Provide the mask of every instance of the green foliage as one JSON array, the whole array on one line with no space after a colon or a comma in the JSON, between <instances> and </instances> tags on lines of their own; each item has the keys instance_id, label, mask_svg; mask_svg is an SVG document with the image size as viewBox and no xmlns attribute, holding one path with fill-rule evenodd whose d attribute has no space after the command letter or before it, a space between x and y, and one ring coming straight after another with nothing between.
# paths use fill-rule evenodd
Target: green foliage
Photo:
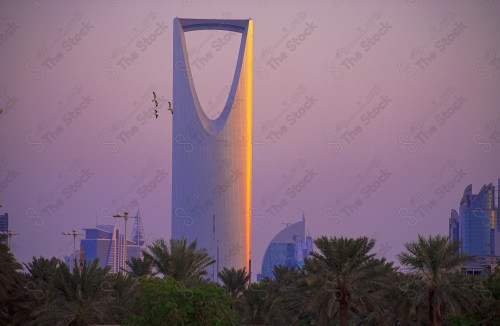
<instances>
[{"instance_id":1,"label":"green foliage","mask_svg":"<svg viewBox=\"0 0 500 326\"><path fill-rule=\"evenodd\" d=\"M9 302L14 294L19 291L21 284L21 275L19 272L22 268L21 264L17 262L15 258L6 245L0 242L0 325L10 321Z\"/></svg>"},{"instance_id":2,"label":"green foliage","mask_svg":"<svg viewBox=\"0 0 500 326\"><path fill-rule=\"evenodd\" d=\"M179 240L175 239L170 239L170 249L167 245L164 239L159 239L153 242L153 244L147 246L148 250L144 252L144 259L150 259L158 274L171 275L175 279L189 286L200 282L202 276L207 274L206 268L216 262L208 254L205 248L197 249L197 242L196 240L187 245L187 240L184 238Z\"/></svg>"},{"instance_id":3,"label":"green foliage","mask_svg":"<svg viewBox=\"0 0 500 326\"><path fill-rule=\"evenodd\" d=\"M243 325L295 325L310 324L310 320L307 315L302 313L301 306L306 298L305 291L297 286L298 282L303 275L298 269L281 266L276 266L273 271L277 277L276 281L267 278L260 282L250 284L240 297L238 297L233 306L239 315Z\"/></svg>"},{"instance_id":4,"label":"green foliage","mask_svg":"<svg viewBox=\"0 0 500 326\"><path fill-rule=\"evenodd\" d=\"M267 324L270 321L271 311L274 305L275 297L271 297L272 293L270 283L264 281L262 282L251 284L243 293L239 300L235 302L234 306L236 310L242 318L242 324L261 325Z\"/></svg>"},{"instance_id":5,"label":"green foliage","mask_svg":"<svg viewBox=\"0 0 500 326\"><path fill-rule=\"evenodd\" d=\"M417 241L411 242L405 244L406 251L397 255L400 262L405 265L409 266L414 273L414 281L418 283L419 289L414 304L420 307L426 304L428 315L427 322L433 325L440 325L447 313L457 313L471 311L477 308L479 300L476 281L472 278L460 273L460 266L466 262L472 260L472 257L458 253L459 241L450 241L448 237L438 235L425 238L419 235Z\"/></svg>"},{"instance_id":6,"label":"green foliage","mask_svg":"<svg viewBox=\"0 0 500 326\"><path fill-rule=\"evenodd\" d=\"M0 242L0 302L6 300L12 292L16 289L20 279L18 274L18 270L22 269L22 265L17 262L15 258L6 245Z\"/></svg>"},{"instance_id":7,"label":"green foliage","mask_svg":"<svg viewBox=\"0 0 500 326\"><path fill-rule=\"evenodd\" d=\"M308 307L310 311L317 311L315 324L321 325L328 323L334 316L338 315L338 321L340 325L347 325L350 312L354 303L359 307L361 312L377 314L379 319L383 318L380 305L380 300L377 300L377 294L388 289L390 285L389 276L393 271L392 263L387 263L383 260L375 259L375 254L370 253L375 244L375 240L362 237L356 239L340 237L327 237L323 236L315 240L315 244L319 252L312 252L312 259L305 259L305 269L307 273L305 280L306 289L312 290L317 293L309 292L310 299Z\"/></svg>"},{"instance_id":8,"label":"green foliage","mask_svg":"<svg viewBox=\"0 0 500 326\"><path fill-rule=\"evenodd\" d=\"M182 283L177 281L168 275L165 279L151 278L148 279L144 278L141 281L143 288L142 294L140 296L139 313L130 316L127 322L131 325L213 325L236 325L236 315L230 310L231 299L227 293L221 288L214 284L206 285L197 285L189 288L185 288Z\"/></svg>"},{"instance_id":9,"label":"green foliage","mask_svg":"<svg viewBox=\"0 0 500 326\"><path fill-rule=\"evenodd\" d=\"M33 257L33 261L28 263L29 264L23 263L28 272L28 279L35 280L43 282L49 282L53 280L56 275L58 268L64 263L59 259L52 257L51 259L47 259L42 257L36 258L38 257Z\"/></svg>"},{"instance_id":10,"label":"green foliage","mask_svg":"<svg viewBox=\"0 0 500 326\"><path fill-rule=\"evenodd\" d=\"M145 256L145 257L141 259L142 258L131 257L126 263L130 270L129 274L134 277L139 278L145 276L154 276L155 274L153 271L153 262L150 256Z\"/></svg>"},{"instance_id":11,"label":"green foliage","mask_svg":"<svg viewBox=\"0 0 500 326\"><path fill-rule=\"evenodd\" d=\"M224 267L222 271L217 274L223 283L225 288L231 296L233 298L235 298L241 293L245 290L246 286L249 282L250 276L246 271L245 267L241 269L236 270L235 268L227 269L229 268Z\"/></svg>"},{"instance_id":12,"label":"green foliage","mask_svg":"<svg viewBox=\"0 0 500 326\"><path fill-rule=\"evenodd\" d=\"M477 293L480 298L479 308L472 310L469 309L466 314L458 315L453 315L450 319L451 325L469 325L473 326L480 325L500 325L500 271L497 269L485 279L479 276L470 276L470 281L468 282L471 286L472 290Z\"/></svg>"},{"instance_id":13,"label":"green foliage","mask_svg":"<svg viewBox=\"0 0 500 326\"><path fill-rule=\"evenodd\" d=\"M461 254L457 254L460 245L458 241L450 241L447 236L436 235L425 238L419 234L417 241L406 243L405 246L406 252L399 253L397 257L402 264L408 266L413 270L421 272L430 278L436 277L440 273L450 271L455 271L463 263L473 260L472 256Z\"/></svg>"},{"instance_id":14,"label":"green foliage","mask_svg":"<svg viewBox=\"0 0 500 326\"><path fill-rule=\"evenodd\" d=\"M500 325L500 272L496 271L487 278L460 274L460 263L470 258L456 254L457 244L441 236L422 238L405 245L406 250L398 256L401 262L411 267L412 273L399 273L390 262L376 258L372 252L375 242L367 238L321 237L315 241L317 250L302 268L279 266L274 267L275 280L268 279L248 285L248 275L245 269L223 269L219 275L224 284L224 289L204 278L206 267L214 262L204 249L196 249L196 241L188 244L185 239L166 242L159 239L149 246L144 259L132 259L128 262L133 272L125 274L109 274L109 268L99 268L97 260L81 267L66 265L58 259L35 258L24 265L27 272L21 272L21 266L5 246L0 245L0 325L82 325L105 324L148 325L394 325ZM153 277L154 270L160 272L164 278Z\"/></svg>"},{"instance_id":15,"label":"green foliage","mask_svg":"<svg viewBox=\"0 0 500 326\"><path fill-rule=\"evenodd\" d=\"M496 300L500 300L500 267L497 267L489 276L486 281L485 284L487 288L491 293L491 296Z\"/></svg>"},{"instance_id":16,"label":"green foliage","mask_svg":"<svg viewBox=\"0 0 500 326\"><path fill-rule=\"evenodd\" d=\"M101 323L118 323L135 308L138 290L138 282L128 276L109 274L109 267L100 268L97 260L89 264L85 263L81 269L75 265L71 267L57 259L34 258L32 262L26 264L28 272L24 277L24 285L19 290L11 305L12 313L12 322L16 325L87 325Z\"/></svg>"},{"instance_id":17,"label":"green foliage","mask_svg":"<svg viewBox=\"0 0 500 326\"><path fill-rule=\"evenodd\" d=\"M448 318L448 322L447 325L454 326L478 326L481 324L476 323L471 317L460 315L452 315Z\"/></svg>"}]
</instances>

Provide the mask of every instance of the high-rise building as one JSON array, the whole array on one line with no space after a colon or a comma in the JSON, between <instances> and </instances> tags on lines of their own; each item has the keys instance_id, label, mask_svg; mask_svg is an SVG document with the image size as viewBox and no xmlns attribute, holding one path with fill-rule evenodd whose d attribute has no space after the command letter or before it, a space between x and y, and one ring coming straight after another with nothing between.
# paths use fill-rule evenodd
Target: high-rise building
<instances>
[{"instance_id":1,"label":"high-rise building","mask_svg":"<svg viewBox=\"0 0 500 326\"><path fill-rule=\"evenodd\" d=\"M301 221L287 226L272 239L264 255L262 266L262 273L257 275L257 280L259 281L266 277L271 279L275 279L273 272L275 266L283 265L289 267L303 267L305 258L309 257L313 249L313 239L309 236L305 237L305 216L303 215Z\"/></svg>"},{"instance_id":2,"label":"high-rise building","mask_svg":"<svg viewBox=\"0 0 500 326\"><path fill-rule=\"evenodd\" d=\"M98 225L94 228L85 228L85 238L80 241L80 251L87 263L92 260L99 259L99 266L103 268L109 265L111 273L116 273L121 271L123 266L124 254L123 246L124 242L124 234L120 233L116 225ZM141 245L139 245L133 240L127 239L127 259L134 257L139 258L142 256ZM73 255L69 255L71 260ZM77 252L77 256L81 255Z\"/></svg>"},{"instance_id":3,"label":"high-rise building","mask_svg":"<svg viewBox=\"0 0 500 326\"><path fill-rule=\"evenodd\" d=\"M5 232L7 233L9 230L9 223L8 213L3 213L5 214L0 214L0 234L1 232ZM4 236L0 238L0 242L6 245L8 245L8 239L7 235Z\"/></svg>"},{"instance_id":4,"label":"high-rise building","mask_svg":"<svg viewBox=\"0 0 500 326\"><path fill-rule=\"evenodd\" d=\"M80 241L80 249L83 253L84 259L88 262L91 260L99 259L99 266L103 268L106 266L110 266L110 272L115 273L119 272L121 259L120 250L121 245L119 229L115 225L98 225L94 228L85 228L85 238Z\"/></svg>"},{"instance_id":5,"label":"high-rise building","mask_svg":"<svg viewBox=\"0 0 500 326\"><path fill-rule=\"evenodd\" d=\"M466 270L473 273L477 272L481 273L488 270L495 266L500 260L500 228L499 213L500 199L498 196L498 192L500 185L500 178L496 188L492 183L483 186L477 194L472 194L472 185L468 185L465 189L460 203L459 212L452 210L451 216L449 222L450 227L449 232L450 239L461 241L460 252L466 254L471 255L476 257L476 261L467 263Z\"/></svg>"},{"instance_id":6,"label":"high-rise building","mask_svg":"<svg viewBox=\"0 0 500 326\"><path fill-rule=\"evenodd\" d=\"M253 44L253 20L182 19L175 18L173 24L173 108L172 219L172 238L177 239L184 237L190 242L197 239L199 248L206 248L216 261L217 268L230 267L251 269L251 221L252 133L252 66ZM241 38L236 67L228 98L219 117L212 119L207 116L200 104L194 85L186 46L185 33L201 30L224 30L241 33Z\"/></svg>"}]
</instances>

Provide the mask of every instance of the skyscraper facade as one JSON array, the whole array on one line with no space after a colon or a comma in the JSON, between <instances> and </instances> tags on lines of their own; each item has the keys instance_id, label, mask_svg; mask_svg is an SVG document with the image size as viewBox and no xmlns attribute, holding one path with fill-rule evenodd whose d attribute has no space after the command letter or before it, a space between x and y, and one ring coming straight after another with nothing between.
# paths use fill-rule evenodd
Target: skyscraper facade
<instances>
[{"instance_id":1,"label":"skyscraper facade","mask_svg":"<svg viewBox=\"0 0 500 326\"><path fill-rule=\"evenodd\" d=\"M99 266L103 268L106 266L110 266L110 272L115 273L120 271L121 254L120 254L121 240L119 231L116 225L98 225L94 228L88 228L84 229L85 233L85 238L80 241L80 250L83 254L84 259L88 262L91 260L99 259Z\"/></svg>"},{"instance_id":2,"label":"skyscraper facade","mask_svg":"<svg viewBox=\"0 0 500 326\"><path fill-rule=\"evenodd\" d=\"M459 240L461 244L460 247L460 252L466 254L471 255L476 257L476 261L468 263L469 268L477 267L479 269L490 268L500 260L500 228L499 213L500 199L498 196L498 190L500 186L500 178L497 183L499 187L495 187L492 183L483 186L477 194L472 194L472 185L468 185L465 189L460 203L459 212L452 210L449 224L450 226L449 233L450 239Z\"/></svg>"},{"instance_id":3,"label":"skyscraper facade","mask_svg":"<svg viewBox=\"0 0 500 326\"><path fill-rule=\"evenodd\" d=\"M259 281L266 277L271 279L275 279L273 272L275 266L283 265L289 267L302 267L304 264L304 259L308 257L313 249L313 242L310 236L305 237L305 217L303 214L301 221L294 224L288 225L272 239L264 255L262 266L262 273L257 275L257 280Z\"/></svg>"},{"instance_id":4,"label":"skyscraper facade","mask_svg":"<svg viewBox=\"0 0 500 326\"><path fill-rule=\"evenodd\" d=\"M99 259L99 266L103 268L109 265L111 273L119 273L122 269L124 258L124 234L120 233L116 225L98 225L94 228L88 228L84 229L85 233L85 238L80 241L80 251L83 258L88 263L92 260ZM138 258L142 257L141 247L144 242L143 240L141 246L134 239L127 239L127 244L126 248L127 252L127 260L133 257ZM70 258L72 262L72 254Z\"/></svg>"},{"instance_id":5,"label":"skyscraper facade","mask_svg":"<svg viewBox=\"0 0 500 326\"><path fill-rule=\"evenodd\" d=\"M214 268L232 267L239 268L246 267L250 272L251 260L250 254L251 226L250 214L251 204L252 149L251 135L252 125L252 78L253 20L245 20L180 19L175 17L173 24L173 106L172 201L172 238L177 239L184 237L190 242L197 239L199 248L206 248L217 262ZM205 114L198 99L190 67L185 38L185 33L200 30L224 30L241 33L241 38L236 67L228 98L219 117L211 119Z\"/></svg>"}]
</instances>

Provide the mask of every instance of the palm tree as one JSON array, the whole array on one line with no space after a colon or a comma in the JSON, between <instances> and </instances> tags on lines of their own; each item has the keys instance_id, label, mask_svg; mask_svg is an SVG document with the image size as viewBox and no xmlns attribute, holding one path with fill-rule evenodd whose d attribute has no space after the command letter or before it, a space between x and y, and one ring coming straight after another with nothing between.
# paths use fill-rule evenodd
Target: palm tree
<instances>
[{"instance_id":1,"label":"palm tree","mask_svg":"<svg viewBox=\"0 0 500 326\"><path fill-rule=\"evenodd\" d=\"M308 297L303 288L300 288L301 280L303 280L305 276L305 271L302 269L295 266L278 265L273 268L274 281L267 280L272 285L271 290L275 293L274 297L277 299L273 302L274 309L271 311L274 315L272 320L273 324L287 324L291 325L300 324L303 322L309 324L310 315L304 313L304 309L305 303Z\"/></svg>"},{"instance_id":2,"label":"palm tree","mask_svg":"<svg viewBox=\"0 0 500 326\"><path fill-rule=\"evenodd\" d=\"M18 325L84 325L100 323L116 324L121 322L126 315L135 309L137 305L138 291L138 283L132 276L117 274L109 274L109 265L104 268L99 267L99 261L95 260L90 263L85 262L81 268L73 263L71 267L55 258L50 259L34 258L34 261L27 264L29 272L26 276L26 285L18 294L17 303L14 307L14 315L13 324ZM54 271L51 277L49 271Z\"/></svg>"},{"instance_id":3,"label":"palm tree","mask_svg":"<svg viewBox=\"0 0 500 326\"><path fill-rule=\"evenodd\" d=\"M279 275L284 277L274 280L267 278L257 283L251 283L233 302L233 309L239 314L241 324L248 325L303 325L305 323L310 324L301 310L302 303L305 299L302 289L298 289L295 285L297 278L302 276L295 268L279 267L280 272L286 270L288 271Z\"/></svg>"},{"instance_id":4,"label":"palm tree","mask_svg":"<svg viewBox=\"0 0 500 326\"><path fill-rule=\"evenodd\" d=\"M145 259L151 259L153 265L158 273L165 275L170 275L178 281L186 285L190 285L195 282L199 282L202 276L207 274L206 268L210 265L215 263L215 260L210 257L206 249L196 249L197 243L196 239L188 245L186 238L181 239L170 239L170 249L164 239L159 239L153 242L153 244L147 246L147 251L144 252Z\"/></svg>"},{"instance_id":5,"label":"palm tree","mask_svg":"<svg viewBox=\"0 0 500 326\"><path fill-rule=\"evenodd\" d=\"M348 314L353 302L368 309L377 312L377 303L374 299L374 292L389 288L388 276L393 270L392 263L386 263L384 259L380 260L374 258L375 254L369 254L375 244L375 240L362 237L356 239L340 237L328 237L324 236L315 240L315 244L320 252L312 252L312 258L305 260L305 269L307 273L306 284L317 289L313 295L313 301L317 307L317 323L321 323L328 318L333 318L338 313L339 324L343 326L348 325ZM379 318L383 319L379 312Z\"/></svg>"},{"instance_id":6,"label":"palm tree","mask_svg":"<svg viewBox=\"0 0 500 326\"><path fill-rule=\"evenodd\" d=\"M462 264L473 259L472 257L458 253L459 247L459 241L450 241L448 237L439 235L433 236L426 238L419 235L417 241L411 242L405 244L406 251L397 255L398 260L404 265L409 266L422 284L421 290L425 293L426 301L428 309L429 321L432 326L440 325L446 311L454 312L458 308L475 307L475 299L477 294L472 287L464 283L464 275L459 274L459 269Z\"/></svg>"},{"instance_id":7,"label":"palm tree","mask_svg":"<svg viewBox=\"0 0 500 326\"><path fill-rule=\"evenodd\" d=\"M132 257L126 261L127 265L130 269L129 273L132 277L139 278L145 276L154 276L155 274L153 271L153 261L148 257L150 256L146 256L142 259L140 258Z\"/></svg>"},{"instance_id":8,"label":"palm tree","mask_svg":"<svg viewBox=\"0 0 500 326\"><path fill-rule=\"evenodd\" d=\"M285 265L276 265L273 269L273 274L276 280L289 284L293 282L299 277L300 277L300 272L298 268L294 266L290 267Z\"/></svg>"},{"instance_id":9,"label":"palm tree","mask_svg":"<svg viewBox=\"0 0 500 326\"><path fill-rule=\"evenodd\" d=\"M270 325L270 319L272 308L276 306L274 304L275 298L274 293L271 289L271 280L266 280L258 283L253 283L244 290L242 295L234 302L233 307L238 313L240 316L240 322L244 325Z\"/></svg>"},{"instance_id":10,"label":"palm tree","mask_svg":"<svg viewBox=\"0 0 500 326\"><path fill-rule=\"evenodd\" d=\"M23 287L13 297L14 304L12 308L13 312L13 324L33 325L44 324L51 324L54 319L49 312L53 310L54 303L57 299L57 295L54 290L53 283L58 276L59 269L61 265L65 265L61 260L54 257L50 259L33 257L32 261L24 265L28 273L23 273Z\"/></svg>"},{"instance_id":11,"label":"palm tree","mask_svg":"<svg viewBox=\"0 0 500 326\"><path fill-rule=\"evenodd\" d=\"M234 268L229 269L226 267L224 267L223 270L218 273L219 278L223 281L224 287L229 293L233 299L233 300L240 294L244 291L250 279L250 275L246 271L246 267L237 270Z\"/></svg>"},{"instance_id":12,"label":"palm tree","mask_svg":"<svg viewBox=\"0 0 500 326\"><path fill-rule=\"evenodd\" d=\"M421 325L422 320L425 320L427 306L426 305L425 298L421 290L423 286L423 283L419 277L413 274L409 273L396 272L391 279L394 285L383 299L387 307L387 314L392 325L394 325L398 323L402 325L409 325L414 322L417 325Z\"/></svg>"},{"instance_id":13,"label":"palm tree","mask_svg":"<svg viewBox=\"0 0 500 326\"><path fill-rule=\"evenodd\" d=\"M108 302L114 292L106 277L110 267L100 268L98 258L88 264L85 260L81 270L76 264L72 268L63 263L58 270L58 274L53 283L57 298L53 317L57 320L63 320L76 325L96 323L104 321L107 311Z\"/></svg>"},{"instance_id":14,"label":"palm tree","mask_svg":"<svg viewBox=\"0 0 500 326\"><path fill-rule=\"evenodd\" d=\"M19 283L20 279L18 271L22 269L22 265L18 263L13 255L9 250L7 246L0 242L0 302L8 298L12 290L14 290Z\"/></svg>"},{"instance_id":15,"label":"palm tree","mask_svg":"<svg viewBox=\"0 0 500 326\"><path fill-rule=\"evenodd\" d=\"M121 274L123 273L111 274L108 273L100 286L105 293L107 305L107 312L105 318L105 324L113 324L122 323L124 318L132 312L138 312L140 290L139 287L140 285L137 279L129 274Z\"/></svg>"},{"instance_id":16,"label":"palm tree","mask_svg":"<svg viewBox=\"0 0 500 326\"><path fill-rule=\"evenodd\" d=\"M21 264L17 262L15 258L6 245L0 242L0 324L4 324L10 319L8 309L8 300L18 291L21 286L21 276L19 272L22 268Z\"/></svg>"},{"instance_id":17,"label":"palm tree","mask_svg":"<svg viewBox=\"0 0 500 326\"><path fill-rule=\"evenodd\" d=\"M98 265L98 259L89 265L85 262L81 269L74 264L72 268L56 259L34 258L34 260L26 265L29 272L26 276L26 283L17 300L14 317L13 324L20 325L85 325L102 322L107 314L109 302L105 286L106 274L110 268L101 269ZM53 269L54 265L58 265L52 276L48 271Z\"/></svg>"},{"instance_id":18,"label":"palm tree","mask_svg":"<svg viewBox=\"0 0 500 326\"><path fill-rule=\"evenodd\" d=\"M55 257L48 259L41 257L37 258L33 256L33 261L28 263L29 264L23 263L29 273L28 276L29 279L34 280L46 282L50 282L56 275L59 266L64 263L59 259Z\"/></svg>"}]
</instances>

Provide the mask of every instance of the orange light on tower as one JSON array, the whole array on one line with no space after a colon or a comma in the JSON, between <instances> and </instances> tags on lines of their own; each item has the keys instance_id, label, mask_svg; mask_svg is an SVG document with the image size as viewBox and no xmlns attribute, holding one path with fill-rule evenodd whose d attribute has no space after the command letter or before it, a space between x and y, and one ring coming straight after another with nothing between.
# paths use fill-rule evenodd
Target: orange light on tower
<instances>
[{"instance_id":1,"label":"orange light on tower","mask_svg":"<svg viewBox=\"0 0 500 326\"><path fill-rule=\"evenodd\" d=\"M252 112L253 104L252 99L253 87L252 83L253 79L253 72L252 68L253 60L253 20L249 20L248 25L247 39L246 44L245 65L247 77L246 89L247 123L247 127L246 129L247 133L246 138L250 143L248 147L247 157L246 191L246 200L245 207L246 217L245 215L247 232L246 235L246 253L247 271L250 272L250 262L251 258L250 254L251 250L251 213L250 215L251 207L252 185Z\"/></svg>"}]
</instances>

